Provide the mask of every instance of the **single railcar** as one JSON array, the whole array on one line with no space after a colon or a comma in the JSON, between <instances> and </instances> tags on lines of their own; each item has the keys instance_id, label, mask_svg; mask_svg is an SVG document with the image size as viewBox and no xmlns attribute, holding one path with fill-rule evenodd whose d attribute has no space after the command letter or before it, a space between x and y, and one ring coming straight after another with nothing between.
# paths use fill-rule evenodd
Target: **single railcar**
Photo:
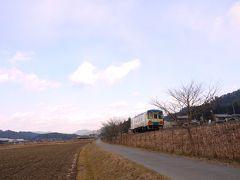
<instances>
[{"instance_id":1,"label":"single railcar","mask_svg":"<svg viewBox=\"0 0 240 180\"><path fill-rule=\"evenodd\" d=\"M138 115L131 119L131 124L130 128L134 133L137 132L141 132L151 130L158 130L164 126L163 113L161 110L157 110L153 109L154 110L149 110L143 113Z\"/></svg>"}]
</instances>

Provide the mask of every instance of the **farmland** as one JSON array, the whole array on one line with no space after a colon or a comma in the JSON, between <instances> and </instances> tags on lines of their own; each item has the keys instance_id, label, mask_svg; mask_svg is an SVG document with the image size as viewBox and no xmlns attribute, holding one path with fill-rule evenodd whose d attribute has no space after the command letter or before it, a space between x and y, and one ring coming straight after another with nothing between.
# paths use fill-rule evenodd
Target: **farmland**
<instances>
[{"instance_id":1,"label":"farmland","mask_svg":"<svg viewBox=\"0 0 240 180\"><path fill-rule=\"evenodd\" d=\"M71 141L67 142L52 142L37 144L18 145L4 146L0 146L0 179L48 179L75 179L76 175L76 164L79 153L81 149L88 141Z\"/></svg>"}]
</instances>

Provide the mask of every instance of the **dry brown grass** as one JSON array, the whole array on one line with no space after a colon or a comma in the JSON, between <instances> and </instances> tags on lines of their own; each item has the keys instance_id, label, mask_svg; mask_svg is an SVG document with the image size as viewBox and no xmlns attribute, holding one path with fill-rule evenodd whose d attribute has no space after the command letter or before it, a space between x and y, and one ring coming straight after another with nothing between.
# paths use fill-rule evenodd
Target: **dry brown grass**
<instances>
[{"instance_id":1,"label":"dry brown grass","mask_svg":"<svg viewBox=\"0 0 240 180\"><path fill-rule=\"evenodd\" d=\"M85 146L81 152L78 164L78 172L77 179L80 180L137 180L153 180L157 179L164 180L169 179L163 176L162 176L157 173L147 169L128 160L117 155L108 152L100 148L94 144L90 144Z\"/></svg>"},{"instance_id":2,"label":"dry brown grass","mask_svg":"<svg viewBox=\"0 0 240 180\"><path fill-rule=\"evenodd\" d=\"M181 128L169 129L160 130L160 131L142 133L138 134L125 134L121 136L115 138L109 143L113 143L142 148L157 151L177 154L182 155L192 156L205 158L210 159L216 159L225 161L234 162L240 163L240 123L238 123L216 124L218 125L192 127L191 132L193 137L194 145L190 143L189 137L186 129Z\"/></svg>"}]
</instances>

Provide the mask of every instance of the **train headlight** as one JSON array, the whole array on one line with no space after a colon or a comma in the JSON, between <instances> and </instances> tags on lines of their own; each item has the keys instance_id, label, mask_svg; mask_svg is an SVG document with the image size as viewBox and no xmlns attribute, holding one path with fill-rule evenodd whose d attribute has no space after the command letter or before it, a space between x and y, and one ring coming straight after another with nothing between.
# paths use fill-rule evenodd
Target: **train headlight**
<instances>
[{"instance_id":1,"label":"train headlight","mask_svg":"<svg viewBox=\"0 0 240 180\"><path fill-rule=\"evenodd\" d=\"M161 120L160 123L162 125L164 125L164 120Z\"/></svg>"},{"instance_id":2,"label":"train headlight","mask_svg":"<svg viewBox=\"0 0 240 180\"><path fill-rule=\"evenodd\" d=\"M151 121L148 121L148 126L153 124L152 123Z\"/></svg>"}]
</instances>

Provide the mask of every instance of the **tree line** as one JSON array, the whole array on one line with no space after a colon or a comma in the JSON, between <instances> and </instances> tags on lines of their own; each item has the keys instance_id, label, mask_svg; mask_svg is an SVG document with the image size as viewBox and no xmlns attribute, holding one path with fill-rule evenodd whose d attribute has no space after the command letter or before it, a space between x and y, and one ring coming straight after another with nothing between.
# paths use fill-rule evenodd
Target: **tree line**
<instances>
[{"instance_id":1,"label":"tree line","mask_svg":"<svg viewBox=\"0 0 240 180\"><path fill-rule=\"evenodd\" d=\"M101 130L101 136L107 140L107 141L111 141L112 139L113 138L119 135L121 135L128 132L130 128L130 123L131 119L130 116L127 120L121 119L111 119L103 124Z\"/></svg>"}]
</instances>

